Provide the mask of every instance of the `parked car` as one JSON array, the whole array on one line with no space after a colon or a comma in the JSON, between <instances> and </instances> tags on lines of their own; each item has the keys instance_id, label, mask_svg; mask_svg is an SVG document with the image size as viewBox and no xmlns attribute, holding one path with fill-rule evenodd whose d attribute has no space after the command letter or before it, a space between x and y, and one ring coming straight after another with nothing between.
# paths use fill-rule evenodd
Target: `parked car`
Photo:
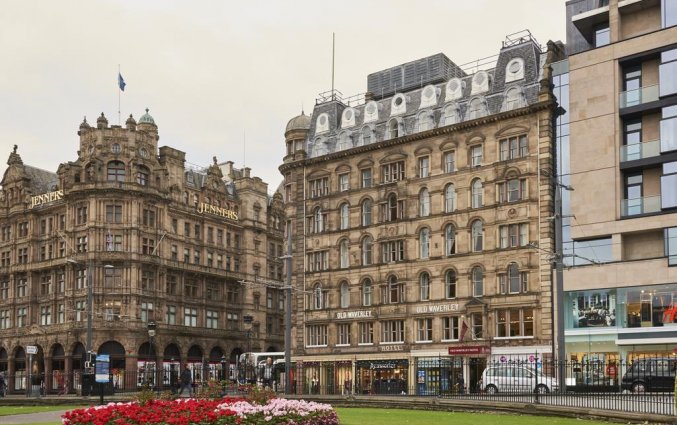
<instances>
[{"instance_id":1,"label":"parked car","mask_svg":"<svg viewBox=\"0 0 677 425\"><path fill-rule=\"evenodd\" d=\"M512 393L536 392L544 394L558 390L558 383L555 378L549 377L540 372L528 367L513 365L498 365L488 367L483 371L482 378L481 389L489 394L494 394L499 392Z\"/></svg>"},{"instance_id":2,"label":"parked car","mask_svg":"<svg viewBox=\"0 0 677 425\"><path fill-rule=\"evenodd\" d=\"M634 361L627 369L621 380L621 391L632 391L633 393L654 392L670 392L674 390L675 380L675 369L677 365L677 359L667 358L647 358Z\"/></svg>"}]
</instances>

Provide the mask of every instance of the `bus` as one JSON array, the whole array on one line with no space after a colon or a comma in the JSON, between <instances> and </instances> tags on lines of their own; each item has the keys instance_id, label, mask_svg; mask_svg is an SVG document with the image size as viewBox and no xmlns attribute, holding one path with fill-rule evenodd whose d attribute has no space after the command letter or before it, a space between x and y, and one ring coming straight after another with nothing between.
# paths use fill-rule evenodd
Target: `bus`
<instances>
[{"instance_id":1,"label":"bus","mask_svg":"<svg viewBox=\"0 0 677 425\"><path fill-rule=\"evenodd\" d=\"M252 384L260 382L262 378L261 373L267 359L270 357L274 362L280 359L284 359L284 352L248 352L240 355L237 360L236 370L237 372L237 381L241 384L248 383Z\"/></svg>"}]
</instances>

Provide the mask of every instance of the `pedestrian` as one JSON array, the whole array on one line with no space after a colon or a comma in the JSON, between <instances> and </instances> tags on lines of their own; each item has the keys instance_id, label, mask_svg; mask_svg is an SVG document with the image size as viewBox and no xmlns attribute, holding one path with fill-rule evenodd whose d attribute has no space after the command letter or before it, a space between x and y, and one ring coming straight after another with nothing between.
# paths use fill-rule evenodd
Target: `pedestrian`
<instances>
[{"instance_id":1,"label":"pedestrian","mask_svg":"<svg viewBox=\"0 0 677 425\"><path fill-rule=\"evenodd\" d=\"M6 386L6 382L4 377L2 373L0 373L0 397L4 397L5 395Z\"/></svg>"},{"instance_id":2,"label":"pedestrian","mask_svg":"<svg viewBox=\"0 0 677 425\"><path fill-rule=\"evenodd\" d=\"M272 388L273 374L273 362L271 357L268 357L266 361L265 365L263 365L262 377L263 377L262 381L263 387L267 389Z\"/></svg>"},{"instance_id":3,"label":"pedestrian","mask_svg":"<svg viewBox=\"0 0 677 425\"><path fill-rule=\"evenodd\" d=\"M314 394L319 394L319 381L316 375L313 375L313 377L311 381L311 393Z\"/></svg>"},{"instance_id":4,"label":"pedestrian","mask_svg":"<svg viewBox=\"0 0 677 425\"><path fill-rule=\"evenodd\" d=\"M465 389L465 385L463 375L461 374L459 374L457 379L458 391L459 394L464 394Z\"/></svg>"},{"instance_id":5,"label":"pedestrian","mask_svg":"<svg viewBox=\"0 0 677 425\"><path fill-rule=\"evenodd\" d=\"M351 374L349 371L346 375L344 382L344 395L351 395L352 389L352 383Z\"/></svg>"},{"instance_id":6,"label":"pedestrian","mask_svg":"<svg viewBox=\"0 0 677 425\"><path fill-rule=\"evenodd\" d=\"M188 390L190 397L192 394L192 377L191 372L188 368L188 364L185 364L182 372L180 376L180 386L178 394L180 398L183 394L184 388Z\"/></svg>"}]
</instances>

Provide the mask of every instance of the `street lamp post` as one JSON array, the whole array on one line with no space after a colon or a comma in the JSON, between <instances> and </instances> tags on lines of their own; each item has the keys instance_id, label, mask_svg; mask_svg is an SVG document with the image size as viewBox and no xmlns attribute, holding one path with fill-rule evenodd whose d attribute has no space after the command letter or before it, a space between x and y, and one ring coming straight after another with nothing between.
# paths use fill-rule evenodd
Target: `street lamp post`
<instances>
[{"instance_id":1,"label":"street lamp post","mask_svg":"<svg viewBox=\"0 0 677 425\"><path fill-rule=\"evenodd\" d=\"M226 379L226 372L227 360L225 356L225 354L223 354L220 360L221 364L221 381L225 381Z\"/></svg>"},{"instance_id":2,"label":"street lamp post","mask_svg":"<svg viewBox=\"0 0 677 425\"><path fill-rule=\"evenodd\" d=\"M251 354L251 348L252 328L253 316L249 315L244 315L243 320L245 325L247 342L247 351L245 363L245 379L249 384L253 377L252 378L250 371L250 364L253 360ZM253 365L251 367L253 370Z\"/></svg>"},{"instance_id":3,"label":"street lamp post","mask_svg":"<svg viewBox=\"0 0 677 425\"><path fill-rule=\"evenodd\" d=\"M150 321L147 323L147 327L149 339L149 359L153 355L154 339L155 338L157 325L154 321ZM153 384L155 387L159 395L160 390L159 385L156 385L157 375L157 355L153 360L153 375L151 375L153 380Z\"/></svg>"}]
</instances>

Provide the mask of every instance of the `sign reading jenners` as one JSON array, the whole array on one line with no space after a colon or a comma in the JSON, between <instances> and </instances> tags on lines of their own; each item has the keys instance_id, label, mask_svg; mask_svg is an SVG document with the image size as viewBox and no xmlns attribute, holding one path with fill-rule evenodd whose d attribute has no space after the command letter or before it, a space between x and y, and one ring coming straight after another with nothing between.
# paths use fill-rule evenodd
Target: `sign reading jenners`
<instances>
[{"instance_id":1,"label":"sign reading jenners","mask_svg":"<svg viewBox=\"0 0 677 425\"><path fill-rule=\"evenodd\" d=\"M64 195L63 190L59 190L51 192L34 196L31 196L31 201L30 208L40 205L47 204L62 199Z\"/></svg>"},{"instance_id":2,"label":"sign reading jenners","mask_svg":"<svg viewBox=\"0 0 677 425\"><path fill-rule=\"evenodd\" d=\"M218 216L226 218L232 220L237 221L239 218L237 212L235 211L205 203L200 203L197 208L197 212L203 214L209 214Z\"/></svg>"}]
</instances>

